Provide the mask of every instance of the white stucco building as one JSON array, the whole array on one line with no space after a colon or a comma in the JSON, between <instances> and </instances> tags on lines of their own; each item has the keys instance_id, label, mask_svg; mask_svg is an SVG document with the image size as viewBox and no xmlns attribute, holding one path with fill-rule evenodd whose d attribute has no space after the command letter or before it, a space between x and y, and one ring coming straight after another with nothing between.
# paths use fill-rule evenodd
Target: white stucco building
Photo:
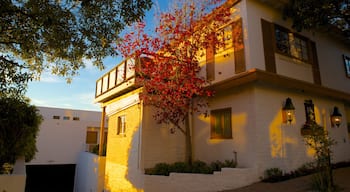
<instances>
[{"instance_id":1,"label":"white stucco building","mask_svg":"<svg viewBox=\"0 0 350 192\"><path fill-rule=\"evenodd\" d=\"M26 164L27 179L26 186L26 190L31 191L72 191L74 183L76 169L80 153L87 151L91 151L99 142L99 134L101 118L101 112L93 111L69 109L45 107L39 107L37 108L42 116L43 120L40 126L36 141L37 150L38 150L33 160L27 163ZM106 134L107 136L107 129L105 129Z\"/></svg>"},{"instance_id":2,"label":"white stucco building","mask_svg":"<svg viewBox=\"0 0 350 192\"><path fill-rule=\"evenodd\" d=\"M242 29L237 38L240 43L236 48L235 43L226 50L209 55L204 56L201 63L203 76L211 80L211 88L217 93L209 101L209 118L195 113L191 118L193 153L194 159L209 162L234 158L234 151L237 155L238 167L250 169L257 182L267 168L277 167L287 172L291 171L312 160L312 153L305 145L301 130L307 122L314 121L326 129L337 144L333 148L334 155L333 162L350 161L350 49L348 44L330 34L303 31L299 32L292 29L290 21L282 20L281 9L284 1L274 0L235 0L231 2L235 9L232 21L225 27ZM106 163L105 189L109 191L127 190L131 191L135 190L155 191L149 188L152 184L150 177L143 174L145 168L149 168L160 162L169 162L182 161L184 156L184 136L179 133L172 134L168 125L159 125L154 122L152 109L143 105L138 96L141 89L135 86L134 72L126 70L131 60L120 63L97 81L95 101L100 103L109 119L108 125L109 129ZM286 121L283 110L287 98L290 98L295 108L295 114L290 122ZM336 106L342 115L342 123L334 127L329 119ZM224 118L226 122L216 125L213 121ZM209 182L201 182L211 192L210 179ZM181 186L175 187L174 191L182 191ZM194 187L185 190L196 191ZM227 37L234 35L228 32ZM188 177L189 181L195 177Z\"/></svg>"},{"instance_id":3,"label":"white stucco building","mask_svg":"<svg viewBox=\"0 0 350 192\"><path fill-rule=\"evenodd\" d=\"M36 154L34 159L28 163L28 165L41 164L74 164L77 162L78 154L83 151L87 151L89 148L89 144L87 144L87 136L94 137L94 144L98 144L99 140L98 136L101 118L101 112L95 111L80 110L43 107L38 106L38 109L43 118L37 138L37 147L38 151Z\"/></svg>"}]
</instances>

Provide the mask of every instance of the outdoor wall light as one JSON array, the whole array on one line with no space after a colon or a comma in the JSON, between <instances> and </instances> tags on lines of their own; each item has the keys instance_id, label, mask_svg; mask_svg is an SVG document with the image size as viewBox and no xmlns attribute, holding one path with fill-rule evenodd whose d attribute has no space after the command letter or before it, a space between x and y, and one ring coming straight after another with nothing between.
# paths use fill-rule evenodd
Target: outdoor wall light
<instances>
[{"instance_id":1,"label":"outdoor wall light","mask_svg":"<svg viewBox=\"0 0 350 192\"><path fill-rule=\"evenodd\" d=\"M284 105L282 109L283 111L283 121L284 123L288 123L290 124L293 120L295 108L292 102L291 98L287 98Z\"/></svg>"},{"instance_id":2,"label":"outdoor wall light","mask_svg":"<svg viewBox=\"0 0 350 192\"><path fill-rule=\"evenodd\" d=\"M335 106L332 114L331 115L331 121L332 127L336 126L339 127L339 124L340 126L342 120L342 116L340 112L339 111L338 107Z\"/></svg>"}]
</instances>

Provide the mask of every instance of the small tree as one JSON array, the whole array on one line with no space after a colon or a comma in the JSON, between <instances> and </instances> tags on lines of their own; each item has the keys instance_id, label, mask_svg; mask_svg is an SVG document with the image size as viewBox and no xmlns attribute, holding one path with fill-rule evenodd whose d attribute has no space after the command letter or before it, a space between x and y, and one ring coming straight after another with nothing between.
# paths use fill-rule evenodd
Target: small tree
<instances>
[{"instance_id":1,"label":"small tree","mask_svg":"<svg viewBox=\"0 0 350 192\"><path fill-rule=\"evenodd\" d=\"M13 164L18 157L24 156L26 161L29 161L34 158L34 156L37 150L36 145L36 138L42 118L35 106L29 105L29 102L25 100L17 98L5 97L0 97L0 168L5 163Z\"/></svg>"},{"instance_id":2,"label":"small tree","mask_svg":"<svg viewBox=\"0 0 350 192\"><path fill-rule=\"evenodd\" d=\"M313 188L319 191L326 192L333 192L335 189L335 184L334 186L332 167L331 163L332 153L331 147L337 143L333 139L329 137L328 132L324 128L320 126L315 122L310 122L305 125L310 129L310 134L304 136L306 145L315 151L315 160L317 171L317 173L313 176L312 185Z\"/></svg>"},{"instance_id":3,"label":"small tree","mask_svg":"<svg viewBox=\"0 0 350 192\"><path fill-rule=\"evenodd\" d=\"M222 45L215 34L218 28L229 20L230 10L232 3L228 2L221 7L221 0L194 0L190 1L182 0L175 3L169 12L161 13L159 17L159 23L155 30L156 34L153 36L144 31L145 24L139 23L133 28L134 31L126 34L123 41L117 47L125 58L139 58L143 56L150 58L150 60L143 60L142 65L136 67L138 77L138 81L144 90L140 96L145 105L150 105L157 108L155 119L160 123L171 123L186 136L186 161L191 163L192 159L192 150L191 139L188 115L192 112L197 111L207 103L204 100L194 103L193 98L204 98L212 95L212 92L205 90L206 79L199 76L200 69L199 62L200 58L205 54L205 50L210 46L218 46Z\"/></svg>"}]
</instances>

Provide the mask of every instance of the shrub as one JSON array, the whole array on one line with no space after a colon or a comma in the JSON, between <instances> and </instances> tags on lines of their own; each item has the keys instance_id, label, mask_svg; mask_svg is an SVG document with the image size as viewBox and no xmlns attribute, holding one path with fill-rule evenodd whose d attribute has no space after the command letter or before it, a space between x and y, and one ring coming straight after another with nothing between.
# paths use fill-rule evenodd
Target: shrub
<instances>
[{"instance_id":1,"label":"shrub","mask_svg":"<svg viewBox=\"0 0 350 192\"><path fill-rule=\"evenodd\" d=\"M213 173L213 171L205 162L197 160L193 162L191 168L192 166L192 173L196 173L211 174Z\"/></svg>"},{"instance_id":2,"label":"shrub","mask_svg":"<svg viewBox=\"0 0 350 192\"><path fill-rule=\"evenodd\" d=\"M183 173L190 173L192 172L192 168L191 167L188 163L182 162L176 162L171 165L170 166L170 172Z\"/></svg>"},{"instance_id":3,"label":"shrub","mask_svg":"<svg viewBox=\"0 0 350 192\"><path fill-rule=\"evenodd\" d=\"M264 181L269 182L277 182L283 180L284 180L283 175L283 171L279 168L271 168L266 170L265 171L265 177Z\"/></svg>"},{"instance_id":4,"label":"shrub","mask_svg":"<svg viewBox=\"0 0 350 192\"><path fill-rule=\"evenodd\" d=\"M215 171L220 171L222 167L232 167L232 168L236 167L236 163L232 160L227 160L223 163L224 162L216 161L214 162L209 165L202 161L196 160L198 161L194 161L191 165L187 163L183 162L176 162L172 164L163 163L159 163L154 166L153 168L149 168L145 169L145 174L150 175L163 175L167 176L171 173L169 172L182 173L195 173L208 174L212 174L214 170Z\"/></svg>"}]
</instances>

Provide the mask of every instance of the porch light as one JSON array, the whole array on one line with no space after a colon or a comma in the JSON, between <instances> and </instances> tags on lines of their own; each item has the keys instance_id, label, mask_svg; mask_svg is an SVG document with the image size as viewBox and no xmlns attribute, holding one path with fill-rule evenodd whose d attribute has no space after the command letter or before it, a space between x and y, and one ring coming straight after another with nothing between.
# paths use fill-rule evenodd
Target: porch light
<instances>
[{"instance_id":1,"label":"porch light","mask_svg":"<svg viewBox=\"0 0 350 192\"><path fill-rule=\"evenodd\" d=\"M342 116L340 112L339 111L338 107L335 106L333 112L331 116L331 121L332 127L336 126L339 127L339 124L340 126L342 120Z\"/></svg>"},{"instance_id":2,"label":"porch light","mask_svg":"<svg viewBox=\"0 0 350 192\"><path fill-rule=\"evenodd\" d=\"M293 119L295 108L292 102L291 98L287 98L285 102L284 107L281 109L283 110L283 114L284 118L283 117L284 122L288 123L290 124L293 120Z\"/></svg>"}]
</instances>

